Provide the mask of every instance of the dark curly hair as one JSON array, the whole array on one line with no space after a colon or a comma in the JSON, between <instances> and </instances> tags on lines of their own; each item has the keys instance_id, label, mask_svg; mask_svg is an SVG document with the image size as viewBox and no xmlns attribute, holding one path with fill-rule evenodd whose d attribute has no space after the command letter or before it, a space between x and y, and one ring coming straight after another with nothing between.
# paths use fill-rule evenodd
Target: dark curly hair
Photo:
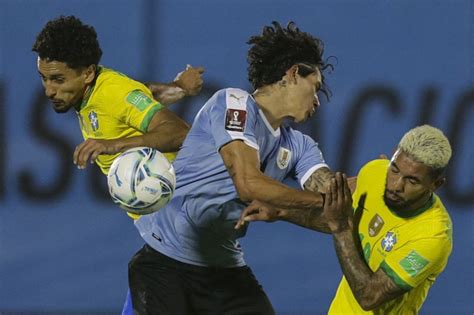
<instances>
[{"instance_id":1,"label":"dark curly hair","mask_svg":"<svg viewBox=\"0 0 474 315\"><path fill-rule=\"evenodd\" d=\"M91 26L83 24L80 19L73 16L61 16L53 20L49 21L38 35L31 51L37 52L40 58L52 61L57 61L66 63L69 68L76 69L87 67L93 64L97 66L102 55L102 51L100 47L95 29Z\"/></svg>"},{"instance_id":2,"label":"dark curly hair","mask_svg":"<svg viewBox=\"0 0 474 315\"><path fill-rule=\"evenodd\" d=\"M248 52L248 77L250 81L255 89L277 82L282 78L287 70L295 64L299 65L299 74L305 77L316 70L315 66L320 69L322 77L322 92L328 96L329 92L324 82L323 70L328 67L333 68L332 64L327 64L323 61L322 57L324 49L324 45L321 40L299 30L294 22L289 22L285 29L277 22L273 21L271 26L264 26L261 36L252 36L247 43L252 45Z\"/></svg>"}]
</instances>

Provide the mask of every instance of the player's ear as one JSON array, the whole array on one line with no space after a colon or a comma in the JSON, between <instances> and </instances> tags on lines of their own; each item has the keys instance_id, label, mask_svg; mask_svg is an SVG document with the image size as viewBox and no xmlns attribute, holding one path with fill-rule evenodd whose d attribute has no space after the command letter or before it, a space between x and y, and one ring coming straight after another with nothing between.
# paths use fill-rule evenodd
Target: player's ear
<instances>
[{"instance_id":1,"label":"player's ear","mask_svg":"<svg viewBox=\"0 0 474 315\"><path fill-rule=\"evenodd\" d=\"M440 177L433 182L433 187L434 187L433 191L434 191L440 187L446 182L446 178L441 176L442 177Z\"/></svg>"},{"instance_id":2,"label":"player's ear","mask_svg":"<svg viewBox=\"0 0 474 315\"><path fill-rule=\"evenodd\" d=\"M85 80L84 80L86 84L89 84L94 80L96 72L96 65L92 64L93 65L89 65L84 72L85 78Z\"/></svg>"},{"instance_id":3,"label":"player's ear","mask_svg":"<svg viewBox=\"0 0 474 315\"><path fill-rule=\"evenodd\" d=\"M286 71L286 76L289 82L292 83L296 83L297 81L298 67L299 66L295 64Z\"/></svg>"}]
</instances>

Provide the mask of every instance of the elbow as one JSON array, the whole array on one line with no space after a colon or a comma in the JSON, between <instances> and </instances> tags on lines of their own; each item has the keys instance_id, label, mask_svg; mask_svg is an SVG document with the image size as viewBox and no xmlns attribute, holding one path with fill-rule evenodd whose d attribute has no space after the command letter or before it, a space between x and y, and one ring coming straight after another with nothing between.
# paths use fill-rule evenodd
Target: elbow
<instances>
[{"instance_id":1,"label":"elbow","mask_svg":"<svg viewBox=\"0 0 474 315\"><path fill-rule=\"evenodd\" d=\"M252 179L248 178L235 178L234 183L235 187L240 200L244 202L250 202L254 200L254 199L258 199L257 193L256 193L258 190L257 186Z\"/></svg>"},{"instance_id":2,"label":"elbow","mask_svg":"<svg viewBox=\"0 0 474 315\"><path fill-rule=\"evenodd\" d=\"M370 294L370 292L364 293L361 292L361 294L354 294L355 297L361 307L364 311L369 311L373 310L379 306L380 305L380 301L378 301L378 299L377 294L373 292Z\"/></svg>"},{"instance_id":3,"label":"elbow","mask_svg":"<svg viewBox=\"0 0 474 315\"><path fill-rule=\"evenodd\" d=\"M359 301L359 303L361 307L364 311L370 311L375 309L376 305L376 304L371 303L370 301L362 300L363 301Z\"/></svg>"},{"instance_id":4,"label":"elbow","mask_svg":"<svg viewBox=\"0 0 474 315\"><path fill-rule=\"evenodd\" d=\"M245 185L235 185L236 187L236 189L239 199L244 202L250 202L254 199L253 196L252 190L247 186Z\"/></svg>"},{"instance_id":5,"label":"elbow","mask_svg":"<svg viewBox=\"0 0 474 315\"><path fill-rule=\"evenodd\" d=\"M182 144L188 133L190 129L189 125L187 123L183 122L178 130L178 131L176 134L176 138L180 144Z\"/></svg>"}]
</instances>

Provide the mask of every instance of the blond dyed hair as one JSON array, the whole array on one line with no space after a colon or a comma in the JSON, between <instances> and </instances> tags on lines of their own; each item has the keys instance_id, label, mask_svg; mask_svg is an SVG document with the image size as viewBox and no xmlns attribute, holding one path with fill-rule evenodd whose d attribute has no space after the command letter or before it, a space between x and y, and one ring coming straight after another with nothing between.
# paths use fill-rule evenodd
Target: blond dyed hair
<instances>
[{"instance_id":1,"label":"blond dyed hair","mask_svg":"<svg viewBox=\"0 0 474 315\"><path fill-rule=\"evenodd\" d=\"M422 125L408 131L403 137L398 145L398 149L401 150L418 162L430 167L434 170L444 169L447 166L452 154L451 147L449 141L442 131L429 125Z\"/></svg>"}]
</instances>

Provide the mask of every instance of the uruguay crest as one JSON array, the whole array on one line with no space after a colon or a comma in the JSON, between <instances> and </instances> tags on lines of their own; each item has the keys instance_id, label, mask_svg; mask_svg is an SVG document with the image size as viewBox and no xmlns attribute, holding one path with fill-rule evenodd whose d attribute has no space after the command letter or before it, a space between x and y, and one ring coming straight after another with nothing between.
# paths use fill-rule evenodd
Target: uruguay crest
<instances>
[{"instance_id":1,"label":"uruguay crest","mask_svg":"<svg viewBox=\"0 0 474 315\"><path fill-rule=\"evenodd\" d=\"M387 232L381 243L381 247L387 252L390 252L397 242L397 237L395 233L390 231L388 232Z\"/></svg>"},{"instance_id":2,"label":"uruguay crest","mask_svg":"<svg viewBox=\"0 0 474 315\"><path fill-rule=\"evenodd\" d=\"M287 168L291 159L291 151L288 149L281 147L280 147L277 159L277 164L280 169L284 169Z\"/></svg>"},{"instance_id":3,"label":"uruguay crest","mask_svg":"<svg viewBox=\"0 0 474 315\"><path fill-rule=\"evenodd\" d=\"M97 115L94 111L91 111L88 116L93 131L97 131L99 128L99 123Z\"/></svg>"}]
</instances>

